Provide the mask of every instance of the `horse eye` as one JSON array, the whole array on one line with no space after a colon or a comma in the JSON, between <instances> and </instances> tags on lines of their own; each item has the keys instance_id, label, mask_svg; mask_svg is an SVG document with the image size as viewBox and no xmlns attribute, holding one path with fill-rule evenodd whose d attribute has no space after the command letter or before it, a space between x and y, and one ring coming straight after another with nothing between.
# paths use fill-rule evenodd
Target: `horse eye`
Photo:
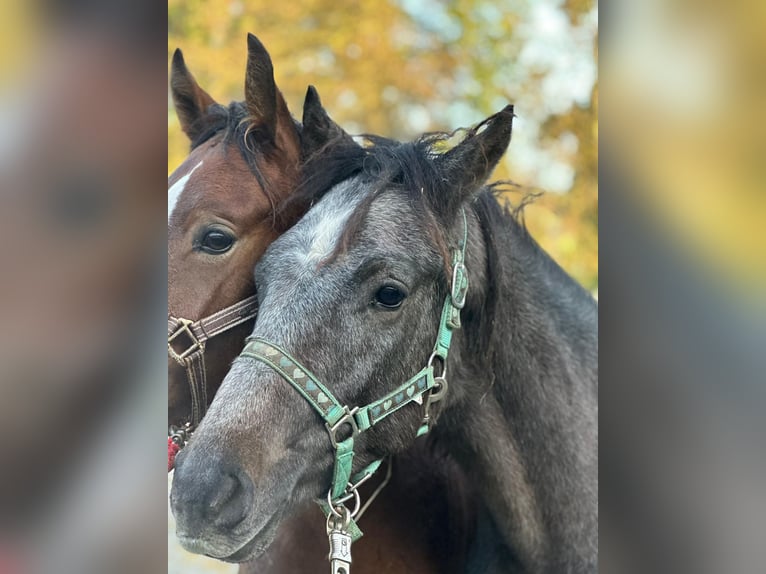
<instances>
[{"instance_id":1,"label":"horse eye","mask_svg":"<svg viewBox=\"0 0 766 574\"><path fill-rule=\"evenodd\" d=\"M403 301L406 296L405 293L398 288L393 286L382 286L377 292L375 296L375 303L378 305L387 309L395 309L400 307Z\"/></svg>"},{"instance_id":2,"label":"horse eye","mask_svg":"<svg viewBox=\"0 0 766 574\"><path fill-rule=\"evenodd\" d=\"M213 254L220 254L224 253L230 249L234 242L234 238L230 235L220 230L210 230L205 234L200 243L200 248L204 251Z\"/></svg>"}]
</instances>

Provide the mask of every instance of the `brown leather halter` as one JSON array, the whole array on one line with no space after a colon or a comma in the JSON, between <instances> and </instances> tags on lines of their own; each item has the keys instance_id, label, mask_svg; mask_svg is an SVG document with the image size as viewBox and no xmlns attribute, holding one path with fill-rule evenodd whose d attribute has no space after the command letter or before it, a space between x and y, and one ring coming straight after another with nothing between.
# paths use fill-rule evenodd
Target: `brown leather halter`
<instances>
[{"instance_id":1,"label":"brown leather halter","mask_svg":"<svg viewBox=\"0 0 766 574\"><path fill-rule=\"evenodd\" d=\"M179 446L183 446L190 432L199 424L207 409L207 400L206 377L204 357L205 345L208 340L241 324L248 320L256 317L258 309L258 299L256 294L213 314L196 321L175 317L168 313L168 355L185 369L191 394L192 407L190 422L180 429L171 429L170 434L178 437Z\"/></svg>"}]
</instances>

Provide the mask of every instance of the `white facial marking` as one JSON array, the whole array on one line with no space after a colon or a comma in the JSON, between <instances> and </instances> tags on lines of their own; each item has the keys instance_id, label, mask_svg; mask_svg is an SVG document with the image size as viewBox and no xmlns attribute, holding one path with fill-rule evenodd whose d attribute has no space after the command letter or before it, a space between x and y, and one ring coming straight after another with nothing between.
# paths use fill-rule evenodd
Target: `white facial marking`
<instances>
[{"instance_id":1,"label":"white facial marking","mask_svg":"<svg viewBox=\"0 0 766 574\"><path fill-rule=\"evenodd\" d=\"M203 165L203 161L200 161L197 165L192 168L189 172L175 182L168 190L168 218L174 209L177 202L193 172Z\"/></svg>"},{"instance_id":2,"label":"white facial marking","mask_svg":"<svg viewBox=\"0 0 766 574\"><path fill-rule=\"evenodd\" d=\"M258 324L264 326L262 336L270 337L272 328L277 329L273 334L272 339L278 340L289 347L295 328L302 323L296 319L300 314L315 304L315 293L311 288L313 279L319 271L319 264L333 253L350 217L363 199L355 180L348 180L331 189L297 224L276 240L264 258L272 273L271 286L279 295L259 309Z\"/></svg>"},{"instance_id":3,"label":"white facial marking","mask_svg":"<svg viewBox=\"0 0 766 574\"><path fill-rule=\"evenodd\" d=\"M350 185L340 184L325 196L308 214L296 231L300 233L301 239L296 246L296 256L302 256L303 263L308 267L315 268L317 264L333 252L349 218L358 205L361 199L359 194L350 197L347 192Z\"/></svg>"}]
</instances>

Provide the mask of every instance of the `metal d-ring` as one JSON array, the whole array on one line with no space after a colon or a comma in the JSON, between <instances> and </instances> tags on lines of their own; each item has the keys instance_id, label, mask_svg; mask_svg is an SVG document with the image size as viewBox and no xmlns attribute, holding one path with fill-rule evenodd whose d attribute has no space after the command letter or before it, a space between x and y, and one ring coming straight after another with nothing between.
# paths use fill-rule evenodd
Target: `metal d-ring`
<instances>
[{"instance_id":1,"label":"metal d-ring","mask_svg":"<svg viewBox=\"0 0 766 574\"><path fill-rule=\"evenodd\" d=\"M431 368L433 373L434 365L434 359L438 358L442 368L441 372L438 377L434 376L435 380L439 379L446 380L447 368L447 363L445 358L435 352L434 351L429 358L427 365L427 367Z\"/></svg>"},{"instance_id":2,"label":"metal d-ring","mask_svg":"<svg viewBox=\"0 0 766 574\"><path fill-rule=\"evenodd\" d=\"M361 506L361 498L357 489L354 489L350 492L346 492L345 496L335 501L332 500L332 491L328 489L327 502L333 516L344 520L347 526L349 520L354 517L358 513ZM343 504L350 499L354 497L354 508L352 512ZM335 509L339 507L343 509L344 512L339 512Z\"/></svg>"},{"instance_id":3,"label":"metal d-ring","mask_svg":"<svg viewBox=\"0 0 766 574\"><path fill-rule=\"evenodd\" d=\"M434 378L434 386L429 394L427 398L427 403L430 404L441 401L446 393L448 389L448 385L446 377L446 368L444 374L443 372L442 376Z\"/></svg>"}]
</instances>

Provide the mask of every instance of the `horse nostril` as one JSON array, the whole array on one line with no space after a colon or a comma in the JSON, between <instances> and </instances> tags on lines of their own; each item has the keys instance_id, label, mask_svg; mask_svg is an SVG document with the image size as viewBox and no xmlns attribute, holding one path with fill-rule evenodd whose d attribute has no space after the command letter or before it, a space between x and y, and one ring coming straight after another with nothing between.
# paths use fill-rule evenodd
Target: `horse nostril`
<instances>
[{"instance_id":1,"label":"horse nostril","mask_svg":"<svg viewBox=\"0 0 766 574\"><path fill-rule=\"evenodd\" d=\"M228 501L236 495L236 492L239 488L239 483L235 476L231 475L224 475L221 480L211 498L208 505L212 514L216 514Z\"/></svg>"},{"instance_id":2,"label":"horse nostril","mask_svg":"<svg viewBox=\"0 0 766 574\"><path fill-rule=\"evenodd\" d=\"M254 485L247 473L239 465L228 463L223 460L223 455L211 457L198 447L200 443L192 443L181 451L176 461L176 467L171 494L171 507L175 516L178 532L189 538L204 536L213 533L220 533L233 530L250 515L254 504Z\"/></svg>"},{"instance_id":3,"label":"horse nostril","mask_svg":"<svg viewBox=\"0 0 766 574\"><path fill-rule=\"evenodd\" d=\"M245 473L238 472L234 474L228 473L223 476L215 493L208 504L208 516L217 526L226 527L233 527L242 522L247 515L253 499L253 490L252 482Z\"/></svg>"}]
</instances>

